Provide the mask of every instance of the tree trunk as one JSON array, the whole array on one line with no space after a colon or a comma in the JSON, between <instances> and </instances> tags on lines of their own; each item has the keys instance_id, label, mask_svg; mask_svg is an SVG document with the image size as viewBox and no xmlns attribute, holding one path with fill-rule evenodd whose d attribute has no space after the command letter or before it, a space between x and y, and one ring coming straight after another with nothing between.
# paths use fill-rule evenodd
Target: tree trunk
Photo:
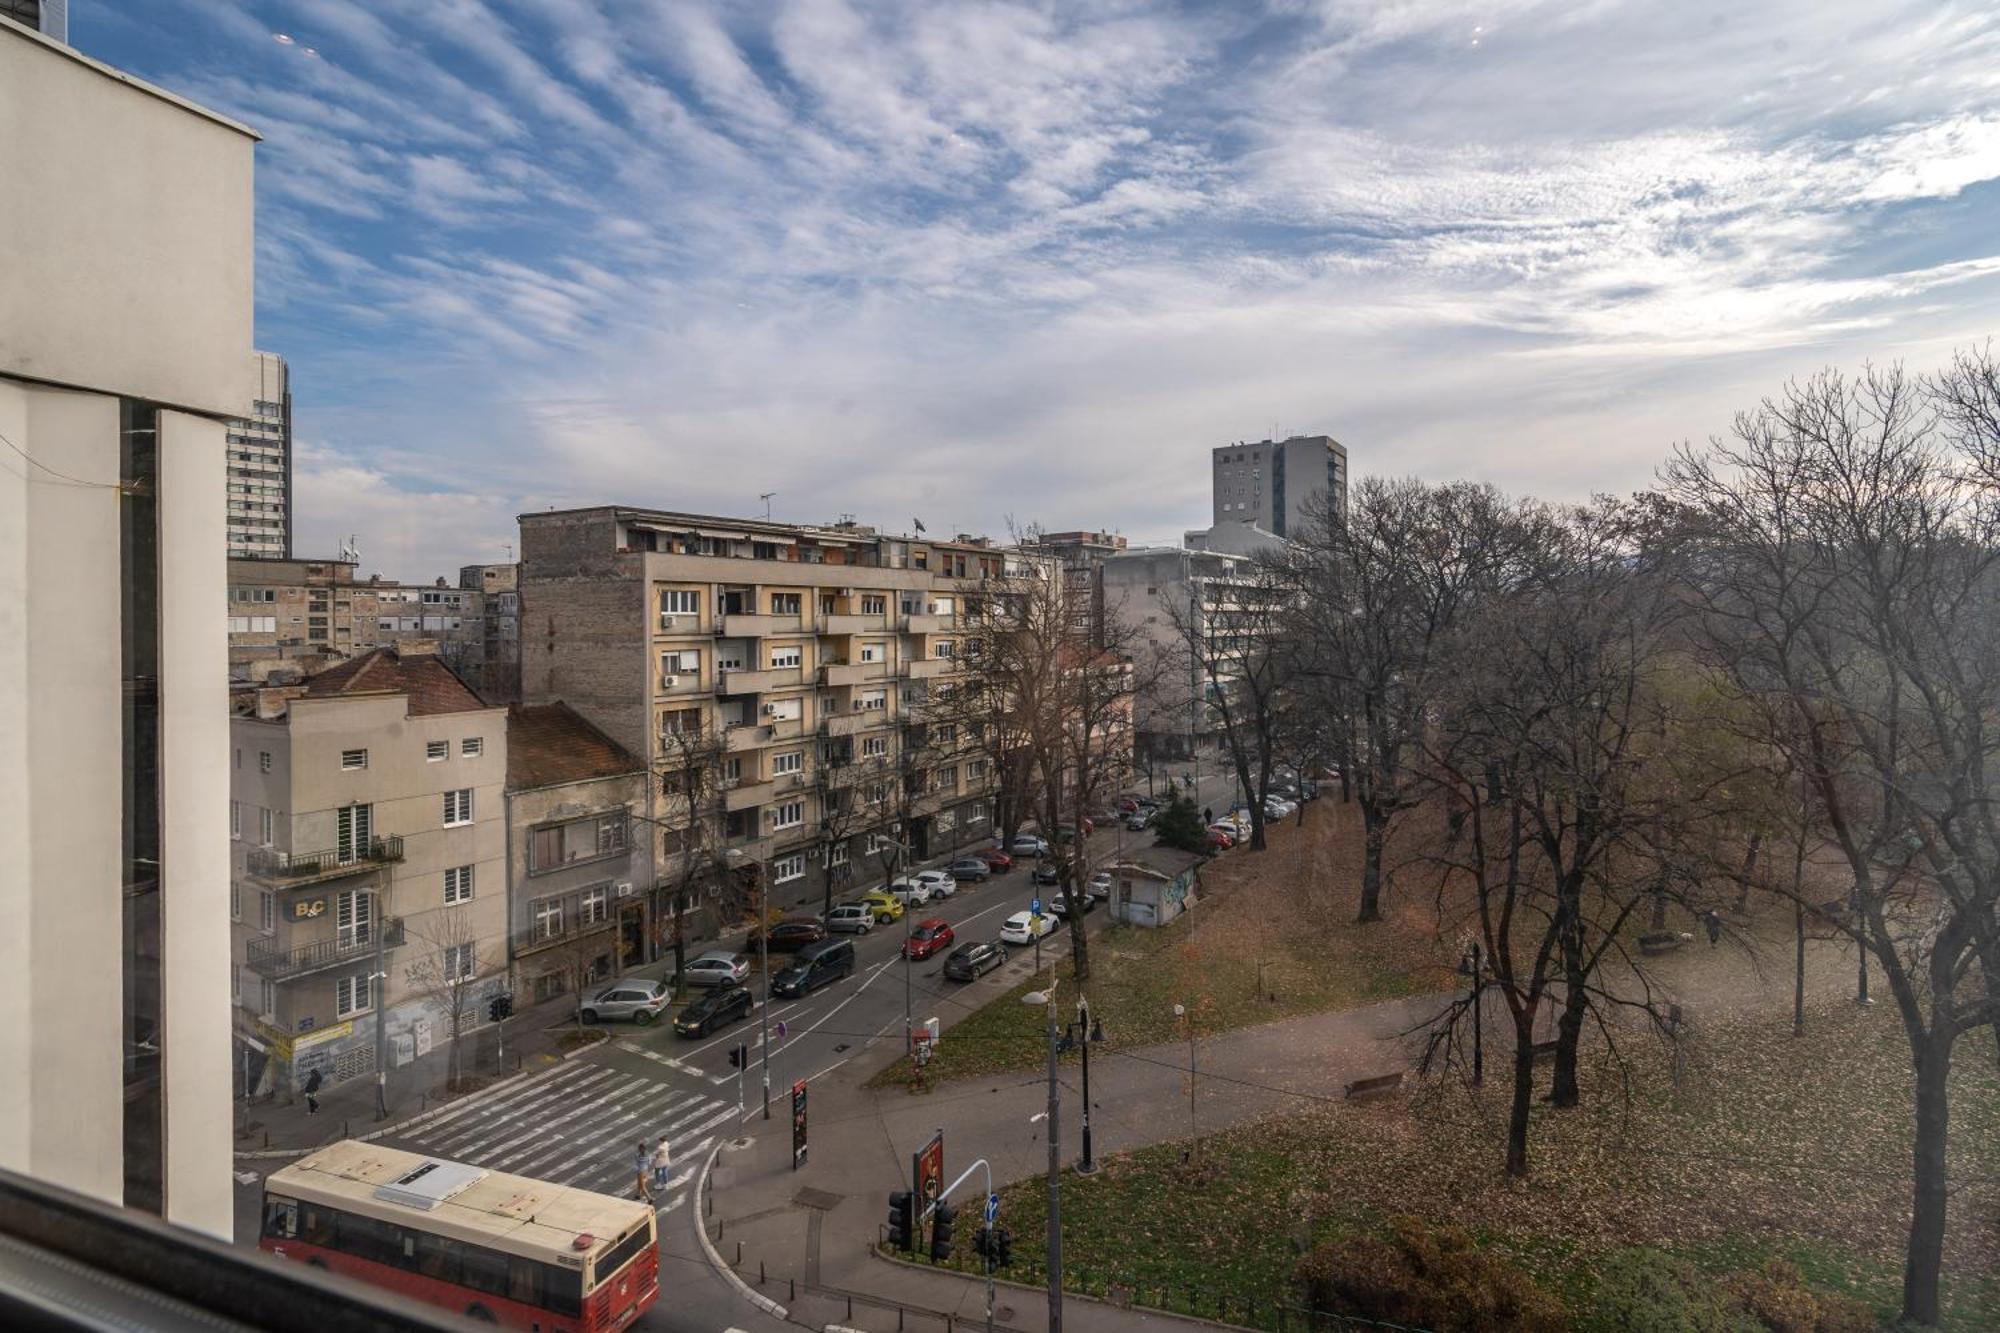
<instances>
[{"instance_id":1,"label":"tree trunk","mask_svg":"<svg viewBox=\"0 0 2000 1333\"><path fill-rule=\"evenodd\" d=\"M1564 1002L1559 1018L1550 1102L1558 1108L1576 1107L1581 1101L1578 1068L1580 1042L1589 1001L1586 977L1583 972L1580 918L1575 905L1568 906L1569 920L1564 924L1562 948L1566 980Z\"/></svg>"},{"instance_id":2,"label":"tree trunk","mask_svg":"<svg viewBox=\"0 0 2000 1333\"><path fill-rule=\"evenodd\" d=\"M1804 1036L1805 1026L1806 958L1806 936L1803 904L1794 896L1795 921L1795 973L1793 1027L1793 1037L1798 1038Z\"/></svg>"},{"instance_id":3,"label":"tree trunk","mask_svg":"<svg viewBox=\"0 0 2000 1333\"><path fill-rule=\"evenodd\" d=\"M1364 824L1364 862L1360 904L1357 920L1364 923L1377 921L1381 919L1380 902L1383 848L1387 820L1373 801L1362 802Z\"/></svg>"},{"instance_id":4,"label":"tree trunk","mask_svg":"<svg viewBox=\"0 0 2000 1333\"><path fill-rule=\"evenodd\" d=\"M685 915L684 888L677 888L673 896L674 919L673 924L673 937L675 976L674 987L679 988L681 978L685 975L685 944L684 931Z\"/></svg>"},{"instance_id":5,"label":"tree trunk","mask_svg":"<svg viewBox=\"0 0 2000 1333\"><path fill-rule=\"evenodd\" d=\"M1902 1313L1904 1320L1928 1327L1937 1325L1940 1314L1940 1279L1947 1199L1945 1155L1948 1123L1948 1081L1951 1047L1948 1018L1934 1018L1925 1043L1917 1048L1915 1126L1913 1161L1913 1204L1905 1271Z\"/></svg>"},{"instance_id":6,"label":"tree trunk","mask_svg":"<svg viewBox=\"0 0 2000 1333\"><path fill-rule=\"evenodd\" d=\"M1514 1178L1525 1178L1528 1173L1528 1135L1534 1076L1534 1059L1533 1010L1524 1015L1517 1012L1515 1016L1513 1082L1506 1151L1506 1173Z\"/></svg>"},{"instance_id":7,"label":"tree trunk","mask_svg":"<svg viewBox=\"0 0 2000 1333\"><path fill-rule=\"evenodd\" d=\"M1488 802L1497 804L1502 798L1503 794L1501 776L1501 766L1497 763L1489 763L1486 767L1486 777L1488 793Z\"/></svg>"},{"instance_id":8,"label":"tree trunk","mask_svg":"<svg viewBox=\"0 0 2000 1333\"><path fill-rule=\"evenodd\" d=\"M1739 914L1746 911L1750 890L1751 880L1754 873L1763 835L1759 832L1754 832L1749 840L1739 878L1739 894L1734 908Z\"/></svg>"}]
</instances>

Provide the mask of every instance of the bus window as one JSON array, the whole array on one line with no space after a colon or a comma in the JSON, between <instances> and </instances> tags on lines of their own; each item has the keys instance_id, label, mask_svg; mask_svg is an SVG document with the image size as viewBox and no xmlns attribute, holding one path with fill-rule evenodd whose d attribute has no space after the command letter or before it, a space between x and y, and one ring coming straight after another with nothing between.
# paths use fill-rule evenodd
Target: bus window
<instances>
[{"instance_id":1,"label":"bus window","mask_svg":"<svg viewBox=\"0 0 2000 1333\"><path fill-rule=\"evenodd\" d=\"M296 1201L275 1196L267 1196L265 1211L265 1235L277 1239L293 1239L297 1234L299 1209Z\"/></svg>"},{"instance_id":2,"label":"bus window","mask_svg":"<svg viewBox=\"0 0 2000 1333\"><path fill-rule=\"evenodd\" d=\"M331 1248L335 1243L335 1230L334 1211L322 1205L307 1204L304 1209L302 1239L313 1245Z\"/></svg>"},{"instance_id":3,"label":"bus window","mask_svg":"<svg viewBox=\"0 0 2000 1333\"><path fill-rule=\"evenodd\" d=\"M508 1260L508 1288L506 1294L509 1299L533 1305L543 1304L542 1264L530 1259L515 1257Z\"/></svg>"}]
</instances>

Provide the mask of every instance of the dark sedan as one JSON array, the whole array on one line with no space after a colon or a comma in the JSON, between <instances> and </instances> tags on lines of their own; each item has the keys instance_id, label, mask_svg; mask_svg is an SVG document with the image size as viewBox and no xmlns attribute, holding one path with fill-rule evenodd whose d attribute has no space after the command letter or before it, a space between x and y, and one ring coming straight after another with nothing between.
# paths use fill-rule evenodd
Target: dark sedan
<instances>
[{"instance_id":1,"label":"dark sedan","mask_svg":"<svg viewBox=\"0 0 2000 1333\"><path fill-rule=\"evenodd\" d=\"M770 927L768 949L773 952L793 952L827 938L827 931L817 918L801 917L781 920ZM748 946L754 948L758 942L757 932L753 931L746 942Z\"/></svg>"},{"instance_id":2,"label":"dark sedan","mask_svg":"<svg viewBox=\"0 0 2000 1333\"><path fill-rule=\"evenodd\" d=\"M960 946L948 955L943 966L943 974L947 979L969 983L985 972L1001 966L1007 959L1004 946L994 942L972 942Z\"/></svg>"},{"instance_id":3,"label":"dark sedan","mask_svg":"<svg viewBox=\"0 0 2000 1333\"><path fill-rule=\"evenodd\" d=\"M706 1035L714 1029L748 1016L752 1010L754 1001L751 992L742 986L730 985L716 988L683 1007L674 1020L675 1031L681 1036L698 1038Z\"/></svg>"}]
</instances>

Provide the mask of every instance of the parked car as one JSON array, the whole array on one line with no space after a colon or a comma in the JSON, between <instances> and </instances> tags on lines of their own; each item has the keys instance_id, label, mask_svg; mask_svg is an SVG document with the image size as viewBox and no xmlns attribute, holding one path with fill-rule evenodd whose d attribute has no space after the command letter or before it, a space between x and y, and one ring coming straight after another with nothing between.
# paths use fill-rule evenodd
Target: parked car
<instances>
[{"instance_id":1,"label":"parked car","mask_svg":"<svg viewBox=\"0 0 2000 1333\"><path fill-rule=\"evenodd\" d=\"M772 992L788 998L802 996L819 987L852 974L855 964L854 942L846 940L827 940L800 951L793 964L774 975L771 981Z\"/></svg>"},{"instance_id":2,"label":"parked car","mask_svg":"<svg viewBox=\"0 0 2000 1333\"><path fill-rule=\"evenodd\" d=\"M1041 857L1047 855L1049 848L1049 842L1038 835L1030 834L1017 834L1011 842L1007 850L1015 857Z\"/></svg>"},{"instance_id":3,"label":"parked car","mask_svg":"<svg viewBox=\"0 0 2000 1333\"><path fill-rule=\"evenodd\" d=\"M959 946L944 960L943 973L946 978L957 981L970 982L985 972L1003 965L1006 960L1005 948L999 942L970 942Z\"/></svg>"},{"instance_id":4,"label":"parked car","mask_svg":"<svg viewBox=\"0 0 2000 1333\"><path fill-rule=\"evenodd\" d=\"M1059 830L1057 836L1057 842L1066 845L1076 841L1078 836L1077 828L1072 827L1066 827ZM1085 818L1081 821L1082 835L1086 837L1095 832L1095 827L1091 819Z\"/></svg>"},{"instance_id":5,"label":"parked car","mask_svg":"<svg viewBox=\"0 0 2000 1333\"><path fill-rule=\"evenodd\" d=\"M1308 801L1316 800L1320 794L1319 784L1311 780L1306 780L1301 784L1300 793L1302 799Z\"/></svg>"},{"instance_id":6,"label":"parked car","mask_svg":"<svg viewBox=\"0 0 2000 1333\"><path fill-rule=\"evenodd\" d=\"M1087 893L1090 898L1097 900L1108 900L1112 892L1113 878L1109 871L1100 871L1093 874L1087 886Z\"/></svg>"},{"instance_id":7,"label":"parked car","mask_svg":"<svg viewBox=\"0 0 2000 1333\"><path fill-rule=\"evenodd\" d=\"M977 883L989 878L993 872L985 858L977 856L957 858L948 865L947 872L953 879Z\"/></svg>"},{"instance_id":8,"label":"parked car","mask_svg":"<svg viewBox=\"0 0 2000 1333\"><path fill-rule=\"evenodd\" d=\"M629 1020L640 1025L651 1024L666 1007L670 998L670 990L664 982L643 978L628 978L612 982L591 994L579 1008L583 1023L592 1024L602 1021Z\"/></svg>"},{"instance_id":9,"label":"parked car","mask_svg":"<svg viewBox=\"0 0 2000 1333\"><path fill-rule=\"evenodd\" d=\"M710 987L725 985L741 985L749 975L749 961L746 955L718 950L705 953L687 962L682 980L689 986Z\"/></svg>"},{"instance_id":10,"label":"parked car","mask_svg":"<svg viewBox=\"0 0 2000 1333\"><path fill-rule=\"evenodd\" d=\"M687 1037L703 1037L716 1028L746 1017L753 1011L754 1003L751 992L743 986L731 984L717 987L683 1007L673 1020L676 1034Z\"/></svg>"},{"instance_id":11,"label":"parked car","mask_svg":"<svg viewBox=\"0 0 2000 1333\"><path fill-rule=\"evenodd\" d=\"M926 905L932 897L929 887L911 879L899 879L889 884L884 892L900 905L906 908Z\"/></svg>"},{"instance_id":12,"label":"parked car","mask_svg":"<svg viewBox=\"0 0 2000 1333\"><path fill-rule=\"evenodd\" d=\"M906 941L903 951L910 960L922 960L952 945L955 941L955 934L949 923L940 918L932 918L917 924Z\"/></svg>"},{"instance_id":13,"label":"parked car","mask_svg":"<svg viewBox=\"0 0 2000 1333\"><path fill-rule=\"evenodd\" d=\"M769 928L767 948L773 952L795 952L806 945L818 942L827 937L827 928L815 917L793 917L776 922ZM754 946L760 942L760 932L753 929L747 939L747 945Z\"/></svg>"},{"instance_id":14,"label":"parked car","mask_svg":"<svg viewBox=\"0 0 2000 1333\"><path fill-rule=\"evenodd\" d=\"M1155 816L1151 811L1139 810L1126 815L1123 821L1125 827L1132 831L1143 831L1151 825Z\"/></svg>"},{"instance_id":15,"label":"parked car","mask_svg":"<svg viewBox=\"0 0 2000 1333\"><path fill-rule=\"evenodd\" d=\"M978 851L975 855L983 859L994 874L1009 872L1014 867L1014 858L1001 848L996 846Z\"/></svg>"},{"instance_id":16,"label":"parked car","mask_svg":"<svg viewBox=\"0 0 2000 1333\"><path fill-rule=\"evenodd\" d=\"M870 909L876 922L893 922L901 919L906 909L903 903L883 890L872 890L857 900L858 904Z\"/></svg>"},{"instance_id":17,"label":"parked car","mask_svg":"<svg viewBox=\"0 0 2000 1333\"><path fill-rule=\"evenodd\" d=\"M828 932L839 933L865 934L874 927L876 917L873 907L864 903L853 903L834 907L826 920Z\"/></svg>"},{"instance_id":18,"label":"parked car","mask_svg":"<svg viewBox=\"0 0 2000 1333\"><path fill-rule=\"evenodd\" d=\"M1218 825L1209 827L1206 833L1205 844L1210 850L1220 851L1232 849L1236 840L1228 829Z\"/></svg>"},{"instance_id":19,"label":"parked car","mask_svg":"<svg viewBox=\"0 0 2000 1333\"><path fill-rule=\"evenodd\" d=\"M1046 910L1053 913L1061 920L1070 920L1070 914L1067 896L1058 892L1045 905ZM1086 915L1097 907L1097 900L1086 893L1078 899L1078 915Z\"/></svg>"},{"instance_id":20,"label":"parked car","mask_svg":"<svg viewBox=\"0 0 2000 1333\"><path fill-rule=\"evenodd\" d=\"M1044 861L1037 864L1032 874L1032 882L1036 885L1045 886L1058 884L1060 880L1060 870L1054 862Z\"/></svg>"},{"instance_id":21,"label":"parked car","mask_svg":"<svg viewBox=\"0 0 2000 1333\"><path fill-rule=\"evenodd\" d=\"M933 898L948 898L954 895L956 887L956 879L945 869L927 869L914 876L915 881L925 887Z\"/></svg>"},{"instance_id":22,"label":"parked car","mask_svg":"<svg viewBox=\"0 0 2000 1333\"><path fill-rule=\"evenodd\" d=\"M1126 795L1119 798L1116 804L1117 811L1121 814L1131 814L1140 811L1142 802L1141 798L1135 795Z\"/></svg>"},{"instance_id":23,"label":"parked car","mask_svg":"<svg viewBox=\"0 0 2000 1333\"><path fill-rule=\"evenodd\" d=\"M1037 917L1025 910L1009 916L1001 927L1000 937L1003 942L1014 944L1028 944L1038 937L1050 934L1055 928L1054 918L1046 914Z\"/></svg>"},{"instance_id":24,"label":"parked car","mask_svg":"<svg viewBox=\"0 0 2000 1333\"><path fill-rule=\"evenodd\" d=\"M1274 821L1281 821L1287 818L1295 812L1297 808L1295 804L1281 798L1274 798L1266 802L1265 809L1267 820Z\"/></svg>"}]
</instances>

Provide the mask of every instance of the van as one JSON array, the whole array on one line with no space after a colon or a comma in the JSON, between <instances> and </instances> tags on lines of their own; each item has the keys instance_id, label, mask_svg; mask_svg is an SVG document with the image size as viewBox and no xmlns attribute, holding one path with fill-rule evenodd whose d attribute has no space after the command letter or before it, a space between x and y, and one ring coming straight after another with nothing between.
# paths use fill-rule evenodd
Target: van
<instances>
[{"instance_id":1,"label":"van","mask_svg":"<svg viewBox=\"0 0 2000 1333\"><path fill-rule=\"evenodd\" d=\"M793 965L780 971L772 978L771 987L776 994L787 997L802 996L821 986L852 974L855 966L855 951L851 940L825 940L800 950Z\"/></svg>"}]
</instances>

